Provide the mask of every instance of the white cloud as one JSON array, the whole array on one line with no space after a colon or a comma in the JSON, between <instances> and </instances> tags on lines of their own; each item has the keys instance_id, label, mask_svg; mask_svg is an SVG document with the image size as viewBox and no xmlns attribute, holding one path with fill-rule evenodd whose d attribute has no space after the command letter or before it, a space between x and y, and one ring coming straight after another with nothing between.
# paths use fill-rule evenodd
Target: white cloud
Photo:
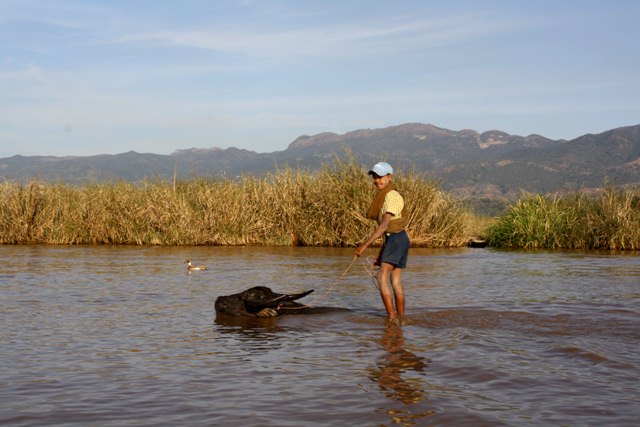
<instances>
[{"instance_id":1,"label":"white cloud","mask_svg":"<svg viewBox=\"0 0 640 427\"><path fill-rule=\"evenodd\" d=\"M488 19L485 15L426 20L404 20L400 18L363 23L331 24L319 24L309 27L288 30L256 28L242 24L218 27L214 29L181 31L167 31L161 30L126 34L111 40L115 44L131 44L172 47L185 47L258 57L321 56L352 55L360 53L369 54L373 51L382 54L407 50L444 46L491 35L513 31L526 25L506 18L501 22L495 22L500 18Z\"/></svg>"}]
</instances>

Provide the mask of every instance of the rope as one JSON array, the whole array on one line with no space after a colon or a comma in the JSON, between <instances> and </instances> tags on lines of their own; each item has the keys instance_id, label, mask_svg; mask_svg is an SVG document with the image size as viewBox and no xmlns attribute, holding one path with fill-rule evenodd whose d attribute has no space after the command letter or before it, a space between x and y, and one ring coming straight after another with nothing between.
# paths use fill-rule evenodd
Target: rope
<instances>
[{"instance_id":1,"label":"rope","mask_svg":"<svg viewBox=\"0 0 640 427\"><path fill-rule=\"evenodd\" d=\"M375 275L373 268L369 268L369 265L373 265L373 262L370 261L371 257L370 255L368 258L367 256L367 263L365 263L361 258L361 263L363 267L369 276L371 278L374 285L379 291L381 289L380 288L378 280L377 275Z\"/></svg>"},{"instance_id":2,"label":"rope","mask_svg":"<svg viewBox=\"0 0 640 427\"><path fill-rule=\"evenodd\" d=\"M319 297L319 299L316 304L321 301L325 299L333 290L338 283L351 269L359 257L355 256L351 262L338 278L334 281L327 291ZM360 261L367 274L372 280L374 285L379 289L379 286L376 275L374 273L373 269L369 269L362 258L360 258ZM368 263L370 258L370 257L366 259Z\"/></svg>"},{"instance_id":3,"label":"rope","mask_svg":"<svg viewBox=\"0 0 640 427\"><path fill-rule=\"evenodd\" d=\"M319 297L319 301L321 301L327 297L333 290L338 283L350 270L358 257L354 256L353 260L351 262L338 278L336 279L325 293Z\"/></svg>"}]
</instances>

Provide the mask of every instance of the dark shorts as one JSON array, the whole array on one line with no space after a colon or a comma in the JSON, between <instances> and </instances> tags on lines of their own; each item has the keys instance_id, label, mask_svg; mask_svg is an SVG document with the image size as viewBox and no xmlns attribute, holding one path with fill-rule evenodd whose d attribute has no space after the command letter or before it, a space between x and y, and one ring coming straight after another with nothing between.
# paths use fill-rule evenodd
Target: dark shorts
<instances>
[{"instance_id":1,"label":"dark shorts","mask_svg":"<svg viewBox=\"0 0 640 427\"><path fill-rule=\"evenodd\" d=\"M400 268L405 268L407 263L408 254L410 245L410 241L406 231L401 231L401 232L385 235L385 240L380 261L388 263Z\"/></svg>"}]
</instances>

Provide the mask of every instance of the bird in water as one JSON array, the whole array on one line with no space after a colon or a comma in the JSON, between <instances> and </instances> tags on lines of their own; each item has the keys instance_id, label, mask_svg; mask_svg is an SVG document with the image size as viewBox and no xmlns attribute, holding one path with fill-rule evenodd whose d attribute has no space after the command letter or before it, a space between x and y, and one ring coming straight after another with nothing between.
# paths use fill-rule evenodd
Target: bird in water
<instances>
[{"instance_id":1,"label":"bird in water","mask_svg":"<svg viewBox=\"0 0 640 427\"><path fill-rule=\"evenodd\" d=\"M206 270L207 268L206 266L202 265L196 266L192 265L191 261L188 259L184 261L187 265L187 269L190 274L192 270L193 271Z\"/></svg>"}]
</instances>

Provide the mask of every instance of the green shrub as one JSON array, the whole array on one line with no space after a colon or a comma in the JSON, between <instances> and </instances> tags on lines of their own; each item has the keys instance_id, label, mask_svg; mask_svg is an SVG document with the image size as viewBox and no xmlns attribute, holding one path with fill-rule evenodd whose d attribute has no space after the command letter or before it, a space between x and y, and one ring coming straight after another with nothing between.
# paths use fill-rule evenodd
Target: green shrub
<instances>
[{"instance_id":1,"label":"green shrub","mask_svg":"<svg viewBox=\"0 0 640 427\"><path fill-rule=\"evenodd\" d=\"M640 190L618 189L608 185L600 194L588 196L581 192L561 197L557 196L525 195L508 208L507 212L493 225L487 231L489 243L493 247L534 249L540 248L549 249L561 248L582 249L640 250Z\"/></svg>"}]
</instances>

